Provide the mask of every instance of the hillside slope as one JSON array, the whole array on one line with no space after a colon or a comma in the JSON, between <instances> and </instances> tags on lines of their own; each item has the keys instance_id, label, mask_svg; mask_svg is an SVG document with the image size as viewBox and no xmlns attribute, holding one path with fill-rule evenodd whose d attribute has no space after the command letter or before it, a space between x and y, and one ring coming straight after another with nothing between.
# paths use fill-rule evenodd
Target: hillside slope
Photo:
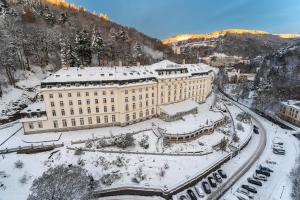
<instances>
[{"instance_id":1,"label":"hillside slope","mask_svg":"<svg viewBox=\"0 0 300 200\"><path fill-rule=\"evenodd\" d=\"M41 80L58 69L63 65L71 66L92 66L107 65L109 66L118 65L121 60L123 65L136 65L138 61L142 64L150 64L164 59L168 59L177 62L182 62L183 56L175 55L170 47L163 45L161 41L145 35L132 28L122 26L111 21L104 15L99 16L88 12L83 8L68 4L61 0L0 0L0 105L0 118L12 115L25 106L23 102L28 102L33 101L36 88Z\"/></svg>"}]
</instances>

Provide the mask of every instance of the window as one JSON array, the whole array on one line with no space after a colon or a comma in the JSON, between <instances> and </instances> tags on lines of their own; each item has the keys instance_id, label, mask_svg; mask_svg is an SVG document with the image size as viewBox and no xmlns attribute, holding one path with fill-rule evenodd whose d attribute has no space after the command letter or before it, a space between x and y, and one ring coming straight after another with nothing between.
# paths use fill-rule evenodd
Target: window
<instances>
[{"instance_id":1,"label":"window","mask_svg":"<svg viewBox=\"0 0 300 200\"><path fill-rule=\"evenodd\" d=\"M70 114L73 115L74 115L74 109L72 107L70 110Z\"/></svg>"},{"instance_id":2,"label":"window","mask_svg":"<svg viewBox=\"0 0 300 200\"><path fill-rule=\"evenodd\" d=\"M38 126L39 128L43 128L43 123L42 122L38 122Z\"/></svg>"},{"instance_id":3,"label":"window","mask_svg":"<svg viewBox=\"0 0 300 200\"><path fill-rule=\"evenodd\" d=\"M104 122L107 123L108 123L108 116L104 116Z\"/></svg>"},{"instance_id":4,"label":"window","mask_svg":"<svg viewBox=\"0 0 300 200\"><path fill-rule=\"evenodd\" d=\"M143 113L144 112L140 111L139 116L140 118L143 117Z\"/></svg>"},{"instance_id":5,"label":"window","mask_svg":"<svg viewBox=\"0 0 300 200\"><path fill-rule=\"evenodd\" d=\"M92 117L88 117L88 122L90 126L92 123Z\"/></svg>"},{"instance_id":6,"label":"window","mask_svg":"<svg viewBox=\"0 0 300 200\"><path fill-rule=\"evenodd\" d=\"M125 97L125 102L128 102L128 97Z\"/></svg>"},{"instance_id":7,"label":"window","mask_svg":"<svg viewBox=\"0 0 300 200\"><path fill-rule=\"evenodd\" d=\"M52 110L52 116L55 117L56 115L56 111L54 110Z\"/></svg>"},{"instance_id":8,"label":"window","mask_svg":"<svg viewBox=\"0 0 300 200\"><path fill-rule=\"evenodd\" d=\"M128 111L129 111L129 107L127 103L125 106L125 110Z\"/></svg>"},{"instance_id":9,"label":"window","mask_svg":"<svg viewBox=\"0 0 300 200\"><path fill-rule=\"evenodd\" d=\"M103 91L102 94L105 95L106 95L106 91Z\"/></svg>"},{"instance_id":10,"label":"window","mask_svg":"<svg viewBox=\"0 0 300 200\"><path fill-rule=\"evenodd\" d=\"M130 119L130 118L129 114L126 114L126 121L129 121Z\"/></svg>"},{"instance_id":11,"label":"window","mask_svg":"<svg viewBox=\"0 0 300 200\"><path fill-rule=\"evenodd\" d=\"M49 98L53 98L53 94L49 94Z\"/></svg>"},{"instance_id":12,"label":"window","mask_svg":"<svg viewBox=\"0 0 300 200\"><path fill-rule=\"evenodd\" d=\"M136 118L136 113L134 111L133 116L133 120L137 119Z\"/></svg>"},{"instance_id":13,"label":"window","mask_svg":"<svg viewBox=\"0 0 300 200\"><path fill-rule=\"evenodd\" d=\"M153 107L151 110L151 114L153 115L155 110L154 109Z\"/></svg>"},{"instance_id":14,"label":"window","mask_svg":"<svg viewBox=\"0 0 300 200\"><path fill-rule=\"evenodd\" d=\"M114 111L115 113L115 106L113 104L111 108L113 113Z\"/></svg>"},{"instance_id":15,"label":"window","mask_svg":"<svg viewBox=\"0 0 300 200\"><path fill-rule=\"evenodd\" d=\"M97 91L94 91L94 96L98 96L98 95Z\"/></svg>"},{"instance_id":16,"label":"window","mask_svg":"<svg viewBox=\"0 0 300 200\"><path fill-rule=\"evenodd\" d=\"M112 91L109 93L112 95L115 93Z\"/></svg>"},{"instance_id":17,"label":"window","mask_svg":"<svg viewBox=\"0 0 300 200\"><path fill-rule=\"evenodd\" d=\"M61 115L64 116L65 116L65 110L63 108L61 111Z\"/></svg>"},{"instance_id":18,"label":"window","mask_svg":"<svg viewBox=\"0 0 300 200\"><path fill-rule=\"evenodd\" d=\"M78 100L78 105L81 105L82 104L81 100Z\"/></svg>"},{"instance_id":19,"label":"window","mask_svg":"<svg viewBox=\"0 0 300 200\"><path fill-rule=\"evenodd\" d=\"M135 101L135 96L132 96L132 101Z\"/></svg>"},{"instance_id":20,"label":"window","mask_svg":"<svg viewBox=\"0 0 300 200\"><path fill-rule=\"evenodd\" d=\"M77 92L77 97L80 97L81 96L80 92Z\"/></svg>"},{"instance_id":21,"label":"window","mask_svg":"<svg viewBox=\"0 0 300 200\"><path fill-rule=\"evenodd\" d=\"M69 105L72 106L73 105L73 101L71 100L69 100Z\"/></svg>"},{"instance_id":22,"label":"window","mask_svg":"<svg viewBox=\"0 0 300 200\"><path fill-rule=\"evenodd\" d=\"M150 115L149 114L149 110L147 108L146 112L146 116Z\"/></svg>"},{"instance_id":23,"label":"window","mask_svg":"<svg viewBox=\"0 0 300 200\"><path fill-rule=\"evenodd\" d=\"M140 102L139 105L140 108L142 108L142 102Z\"/></svg>"},{"instance_id":24,"label":"window","mask_svg":"<svg viewBox=\"0 0 300 200\"><path fill-rule=\"evenodd\" d=\"M154 93L152 93L152 97L154 97Z\"/></svg>"},{"instance_id":25,"label":"window","mask_svg":"<svg viewBox=\"0 0 300 200\"><path fill-rule=\"evenodd\" d=\"M139 99L142 100L142 95L139 95Z\"/></svg>"},{"instance_id":26,"label":"window","mask_svg":"<svg viewBox=\"0 0 300 200\"><path fill-rule=\"evenodd\" d=\"M64 118L62 121L63 127L67 127L67 122Z\"/></svg>"},{"instance_id":27,"label":"window","mask_svg":"<svg viewBox=\"0 0 300 200\"><path fill-rule=\"evenodd\" d=\"M79 108L79 114L83 114L83 109L81 108Z\"/></svg>"},{"instance_id":28,"label":"window","mask_svg":"<svg viewBox=\"0 0 300 200\"><path fill-rule=\"evenodd\" d=\"M103 103L107 103L107 102L106 98L103 98Z\"/></svg>"},{"instance_id":29,"label":"window","mask_svg":"<svg viewBox=\"0 0 300 200\"><path fill-rule=\"evenodd\" d=\"M75 119L71 119L71 122L72 126L76 126L76 122Z\"/></svg>"},{"instance_id":30,"label":"window","mask_svg":"<svg viewBox=\"0 0 300 200\"><path fill-rule=\"evenodd\" d=\"M95 104L98 104L98 99L95 99Z\"/></svg>"},{"instance_id":31,"label":"window","mask_svg":"<svg viewBox=\"0 0 300 200\"><path fill-rule=\"evenodd\" d=\"M149 98L149 96L147 92L146 94L146 98Z\"/></svg>"},{"instance_id":32,"label":"window","mask_svg":"<svg viewBox=\"0 0 300 200\"><path fill-rule=\"evenodd\" d=\"M100 116L98 116L97 115L96 120L98 124L101 123Z\"/></svg>"},{"instance_id":33,"label":"window","mask_svg":"<svg viewBox=\"0 0 300 200\"><path fill-rule=\"evenodd\" d=\"M125 90L125 94L128 94L128 90Z\"/></svg>"},{"instance_id":34,"label":"window","mask_svg":"<svg viewBox=\"0 0 300 200\"><path fill-rule=\"evenodd\" d=\"M60 106L64 106L64 102L62 101L60 101Z\"/></svg>"},{"instance_id":35,"label":"window","mask_svg":"<svg viewBox=\"0 0 300 200\"><path fill-rule=\"evenodd\" d=\"M86 101L87 105L90 105L90 100L88 98Z\"/></svg>"},{"instance_id":36,"label":"window","mask_svg":"<svg viewBox=\"0 0 300 200\"><path fill-rule=\"evenodd\" d=\"M84 125L84 118L80 118L80 125Z\"/></svg>"},{"instance_id":37,"label":"window","mask_svg":"<svg viewBox=\"0 0 300 200\"><path fill-rule=\"evenodd\" d=\"M148 106L148 100L146 100L146 106Z\"/></svg>"},{"instance_id":38,"label":"window","mask_svg":"<svg viewBox=\"0 0 300 200\"><path fill-rule=\"evenodd\" d=\"M58 124L57 120L54 120L53 123L54 128L58 128Z\"/></svg>"},{"instance_id":39,"label":"window","mask_svg":"<svg viewBox=\"0 0 300 200\"><path fill-rule=\"evenodd\" d=\"M135 108L136 110L136 104L134 102L132 106L134 110Z\"/></svg>"},{"instance_id":40,"label":"window","mask_svg":"<svg viewBox=\"0 0 300 200\"><path fill-rule=\"evenodd\" d=\"M107 106L104 106L104 112L107 112Z\"/></svg>"},{"instance_id":41,"label":"window","mask_svg":"<svg viewBox=\"0 0 300 200\"><path fill-rule=\"evenodd\" d=\"M68 93L68 97L72 97L72 94L70 93Z\"/></svg>"},{"instance_id":42,"label":"window","mask_svg":"<svg viewBox=\"0 0 300 200\"><path fill-rule=\"evenodd\" d=\"M91 112L91 108L89 106L87 109L88 114L92 113Z\"/></svg>"},{"instance_id":43,"label":"window","mask_svg":"<svg viewBox=\"0 0 300 200\"><path fill-rule=\"evenodd\" d=\"M89 92L86 92L86 96L89 96Z\"/></svg>"},{"instance_id":44,"label":"window","mask_svg":"<svg viewBox=\"0 0 300 200\"><path fill-rule=\"evenodd\" d=\"M51 104L51 107L54 107L55 106L54 102L49 103Z\"/></svg>"},{"instance_id":45,"label":"window","mask_svg":"<svg viewBox=\"0 0 300 200\"><path fill-rule=\"evenodd\" d=\"M111 102L114 103L114 98L111 98Z\"/></svg>"},{"instance_id":46,"label":"window","mask_svg":"<svg viewBox=\"0 0 300 200\"><path fill-rule=\"evenodd\" d=\"M116 119L115 115L112 115L112 122L115 122L116 120Z\"/></svg>"},{"instance_id":47,"label":"window","mask_svg":"<svg viewBox=\"0 0 300 200\"><path fill-rule=\"evenodd\" d=\"M62 93L59 93L59 98L62 98Z\"/></svg>"},{"instance_id":48,"label":"window","mask_svg":"<svg viewBox=\"0 0 300 200\"><path fill-rule=\"evenodd\" d=\"M34 129L34 127L33 123L29 123L29 127L30 129Z\"/></svg>"},{"instance_id":49,"label":"window","mask_svg":"<svg viewBox=\"0 0 300 200\"><path fill-rule=\"evenodd\" d=\"M99 113L99 107L97 105L96 109L96 113Z\"/></svg>"}]
</instances>

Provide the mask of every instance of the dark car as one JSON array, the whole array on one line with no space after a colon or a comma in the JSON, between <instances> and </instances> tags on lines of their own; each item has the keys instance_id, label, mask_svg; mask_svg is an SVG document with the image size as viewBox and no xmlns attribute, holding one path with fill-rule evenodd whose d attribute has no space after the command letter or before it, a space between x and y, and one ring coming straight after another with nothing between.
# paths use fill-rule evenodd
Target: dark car
<instances>
[{"instance_id":1,"label":"dark car","mask_svg":"<svg viewBox=\"0 0 300 200\"><path fill-rule=\"evenodd\" d=\"M255 129L254 127L253 131L255 134L259 134L259 133L258 129Z\"/></svg>"},{"instance_id":2,"label":"dark car","mask_svg":"<svg viewBox=\"0 0 300 200\"><path fill-rule=\"evenodd\" d=\"M208 182L204 181L203 180L202 185L203 189L206 194L210 194L211 192L210 186L209 186Z\"/></svg>"},{"instance_id":3,"label":"dark car","mask_svg":"<svg viewBox=\"0 0 300 200\"><path fill-rule=\"evenodd\" d=\"M214 172L213 175L213 176L218 183L222 183L222 179L218 173Z\"/></svg>"},{"instance_id":4,"label":"dark car","mask_svg":"<svg viewBox=\"0 0 300 200\"><path fill-rule=\"evenodd\" d=\"M209 175L207 179L211 187L215 188L216 186L217 188L217 184L214 178L210 176Z\"/></svg>"},{"instance_id":5,"label":"dark car","mask_svg":"<svg viewBox=\"0 0 300 200\"><path fill-rule=\"evenodd\" d=\"M221 169L217 170L217 171L219 174L223 179L226 178L227 178L227 176L223 170Z\"/></svg>"},{"instance_id":6,"label":"dark car","mask_svg":"<svg viewBox=\"0 0 300 200\"><path fill-rule=\"evenodd\" d=\"M260 164L259 169L264 171L273 172L273 170L267 167L261 165Z\"/></svg>"},{"instance_id":7,"label":"dark car","mask_svg":"<svg viewBox=\"0 0 300 200\"><path fill-rule=\"evenodd\" d=\"M187 193L191 199L192 200L197 200L197 198L194 192L190 189L186 191L188 192Z\"/></svg>"},{"instance_id":8,"label":"dark car","mask_svg":"<svg viewBox=\"0 0 300 200\"><path fill-rule=\"evenodd\" d=\"M253 128L258 130L259 128L255 125L253 125Z\"/></svg>"},{"instance_id":9,"label":"dark car","mask_svg":"<svg viewBox=\"0 0 300 200\"><path fill-rule=\"evenodd\" d=\"M255 172L258 174L260 174L264 175L268 177L270 177L270 172L269 172L262 170L256 170Z\"/></svg>"},{"instance_id":10,"label":"dark car","mask_svg":"<svg viewBox=\"0 0 300 200\"><path fill-rule=\"evenodd\" d=\"M257 193L256 187L255 189L254 187L247 185L242 185L241 187L249 191L249 192L256 193Z\"/></svg>"},{"instance_id":11,"label":"dark car","mask_svg":"<svg viewBox=\"0 0 300 200\"><path fill-rule=\"evenodd\" d=\"M262 182L261 181L250 178L248 178L247 181L252 184L260 186L262 186Z\"/></svg>"},{"instance_id":12,"label":"dark car","mask_svg":"<svg viewBox=\"0 0 300 200\"><path fill-rule=\"evenodd\" d=\"M188 200L188 199L185 195L181 195L179 199L182 200Z\"/></svg>"}]
</instances>

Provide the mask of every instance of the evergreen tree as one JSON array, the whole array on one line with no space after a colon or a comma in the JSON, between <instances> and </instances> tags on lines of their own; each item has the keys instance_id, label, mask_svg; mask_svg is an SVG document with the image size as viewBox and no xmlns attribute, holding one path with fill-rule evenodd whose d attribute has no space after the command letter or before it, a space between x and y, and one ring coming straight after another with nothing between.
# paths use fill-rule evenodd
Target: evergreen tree
<instances>
[{"instance_id":1,"label":"evergreen tree","mask_svg":"<svg viewBox=\"0 0 300 200\"><path fill-rule=\"evenodd\" d=\"M101 64L101 56L103 53L104 47L103 40L99 32L98 32L94 30L94 31L92 39L92 46L93 50L97 53L98 63L99 67Z\"/></svg>"},{"instance_id":2,"label":"evergreen tree","mask_svg":"<svg viewBox=\"0 0 300 200\"><path fill-rule=\"evenodd\" d=\"M0 0L0 16L3 15L5 15L7 13L8 9L8 4L6 0Z\"/></svg>"},{"instance_id":3,"label":"evergreen tree","mask_svg":"<svg viewBox=\"0 0 300 200\"><path fill-rule=\"evenodd\" d=\"M136 58L137 61L142 55L142 51L141 44L138 42L136 42L133 48L133 54L134 58Z\"/></svg>"},{"instance_id":4,"label":"evergreen tree","mask_svg":"<svg viewBox=\"0 0 300 200\"><path fill-rule=\"evenodd\" d=\"M84 31L78 32L76 33L75 42L75 46L74 51L75 49L76 58L79 63L79 65L86 66L90 64L91 62L92 55L91 52L91 44L87 31L83 30Z\"/></svg>"}]
</instances>

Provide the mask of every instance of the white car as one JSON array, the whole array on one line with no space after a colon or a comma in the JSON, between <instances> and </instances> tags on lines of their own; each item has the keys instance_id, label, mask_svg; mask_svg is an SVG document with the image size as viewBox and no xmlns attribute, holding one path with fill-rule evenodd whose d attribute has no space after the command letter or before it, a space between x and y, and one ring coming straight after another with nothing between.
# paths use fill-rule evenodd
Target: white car
<instances>
[{"instance_id":1,"label":"white car","mask_svg":"<svg viewBox=\"0 0 300 200\"><path fill-rule=\"evenodd\" d=\"M205 197L205 194L202 188L200 187L202 186L197 185L194 187L199 197L201 198Z\"/></svg>"},{"instance_id":2,"label":"white car","mask_svg":"<svg viewBox=\"0 0 300 200\"><path fill-rule=\"evenodd\" d=\"M254 175L253 173L253 178L258 180L267 181L267 177L265 175L261 174L259 174L255 173Z\"/></svg>"},{"instance_id":3,"label":"white car","mask_svg":"<svg viewBox=\"0 0 300 200\"><path fill-rule=\"evenodd\" d=\"M237 191L239 193L243 194L247 196L251 199L255 198L254 197L254 195L247 190L242 188L238 188Z\"/></svg>"},{"instance_id":4,"label":"white car","mask_svg":"<svg viewBox=\"0 0 300 200\"><path fill-rule=\"evenodd\" d=\"M240 193L236 192L235 195L239 200L249 200L249 197L247 195Z\"/></svg>"},{"instance_id":5,"label":"white car","mask_svg":"<svg viewBox=\"0 0 300 200\"><path fill-rule=\"evenodd\" d=\"M172 200L178 200L178 197L175 195L173 195L172 198Z\"/></svg>"}]
</instances>

